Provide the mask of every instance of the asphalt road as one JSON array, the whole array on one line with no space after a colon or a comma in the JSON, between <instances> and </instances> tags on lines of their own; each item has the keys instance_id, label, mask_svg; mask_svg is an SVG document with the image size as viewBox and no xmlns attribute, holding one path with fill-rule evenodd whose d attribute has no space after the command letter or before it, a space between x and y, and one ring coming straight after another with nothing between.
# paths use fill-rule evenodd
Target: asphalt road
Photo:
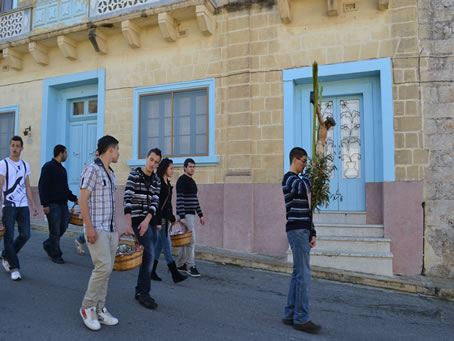
<instances>
[{"instance_id":1,"label":"asphalt road","mask_svg":"<svg viewBox=\"0 0 454 341\"><path fill-rule=\"evenodd\" d=\"M280 322L290 279L288 275L204 262L197 263L202 276L198 279L188 278L185 282L174 285L163 261L159 264L158 273L163 278L162 282L152 282L152 294L159 306L156 311L150 311L140 306L134 299L134 288L138 271L114 272L111 278L106 306L112 314L120 319L119 326L103 326L100 331L92 332L85 327L78 312L91 272L91 262L89 257L76 254L72 238L63 237L62 248L66 265L53 264L42 249L42 242L46 237L45 233L32 230L32 237L20 253L22 280L14 283L0 267L0 317L1 321L0 340L89 340L93 339L126 340L318 340L454 340L454 302L353 285L313 279L311 300L312 320L322 325L322 333L315 336L306 334L284 325Z\"/></svg>"}]
</instances>

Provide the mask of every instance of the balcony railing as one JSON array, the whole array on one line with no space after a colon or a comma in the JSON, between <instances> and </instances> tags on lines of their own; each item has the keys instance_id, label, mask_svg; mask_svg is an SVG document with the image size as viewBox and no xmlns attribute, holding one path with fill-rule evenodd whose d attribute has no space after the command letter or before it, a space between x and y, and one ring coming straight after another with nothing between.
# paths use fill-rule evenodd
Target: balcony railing
<instances>
[{"instance_id":1,"label":"balcony railing","mask_svg":"<svg viewBox=\"0 0 454 341\"><path fill-rule=\"evenodd\" d=\"M0 14L0 43L25 37L30 34L31 28L31 19L32 7L19 9Z\"/></svg>"},{"instance_id":2,"label":"balcony railing","mask_svg":"<svg viewBox=\"0 0 454 341\"><path fill-rule=\"evenodd\" d=\"M89 15L90 19L95 19L109 17L126 13L137 10L154 7L160 6L183 1L184 0L90 0L90 6Z\"/></svg>"}]
</instances>

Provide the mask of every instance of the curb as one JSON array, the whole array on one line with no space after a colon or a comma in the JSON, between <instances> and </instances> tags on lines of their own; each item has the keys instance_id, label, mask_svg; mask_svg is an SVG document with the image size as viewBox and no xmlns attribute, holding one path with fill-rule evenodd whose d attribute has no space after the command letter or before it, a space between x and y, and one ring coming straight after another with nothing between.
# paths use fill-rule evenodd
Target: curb
<instances>
[{"instance_id":1,"label":"curb","mask_svg":"<svg viewBox=\"0 0 454 341\"><path fill-rule=\"evenodd\" d=\"M454 300L454 280L423 276L403 276L396 275L392 277L382 276L348 271L331 268L312 266L312 277L314 278L347 283L363 285L372 287L386 289L447 299ZM203 246L197 246L195 253L197 259L219 263L282 273L291 274L293 269L293 265L278 257L251 254ZM82 230L80 227L73 227L71 224L65 234L65 237L74 238L78 237ZM48 232L48 226L33 224L32 229L44 232Z\"/></svg>"}]
</instances>

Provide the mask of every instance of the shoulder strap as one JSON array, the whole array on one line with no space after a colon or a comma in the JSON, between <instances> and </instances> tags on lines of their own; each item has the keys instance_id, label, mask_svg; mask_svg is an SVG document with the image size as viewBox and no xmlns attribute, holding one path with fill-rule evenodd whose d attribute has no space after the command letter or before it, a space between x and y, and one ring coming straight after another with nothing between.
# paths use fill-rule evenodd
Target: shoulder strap
<instances>
[{"instance_id":1,"label":"shoulder strap","mask_svg":"<svg viewBox=\"0 0 454 341\"><path fill-rule=\"evenodd\" d=\"M4 161L6 166L6 189L7 191L9 186L8 184L9 174L9 170L8 163L5 157Z\"/></svg>"},{"instance_id":2,"label":"shoulder strap","mask_svg":"<svg viewBox=\"0 0 454 341\"><path fill-rule=\"evenodd\" d=\"M24 182L25 180L27 169L26 165L24 161L25 160L21 160L23 164L24 168Z\"/></svg>"}]
</instances>

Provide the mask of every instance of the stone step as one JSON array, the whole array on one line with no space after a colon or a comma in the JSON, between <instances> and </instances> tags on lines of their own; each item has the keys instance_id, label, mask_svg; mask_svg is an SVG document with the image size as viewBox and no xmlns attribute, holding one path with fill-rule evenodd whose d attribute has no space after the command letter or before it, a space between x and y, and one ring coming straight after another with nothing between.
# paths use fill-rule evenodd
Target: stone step
<instances>
[{"instance_id":1,"label":"stone step","mask_svg":"<svg viewBox=\"0 0 454 341\"><path fill-rule=\"evenodd\" d=\"M361 237L380 238L384 237L384 229L383 225L349 224L329 224L315 223L315 228L318 236L345 237Z\"/></svg>"},{"instance_id":2,"label":"stone step","mask_svg":"<svg viewBox=\"0 0 454 341\"><path fill-rule=\"evenodd\" d=\"M371 274L388 276L392 276L392 254L389 252L349 252L337 250L327 250L315 249L311 251L311 265L338 269Z\"/></svg>"},{"instance_id":3,"label":"stone step","mask_svg":"<svg viewBox=\"0 0 454 341\"><path fill-rule=\"evenodd\" d=\"M357 252L390 252L391 239L385 238L356 237L344 237L322 236L317 237L317 249L330 250L346 251Z\"/></svg>"},{"instance_id":4,"label":"stone step","mask_svg":"<svg viewBox=\"0 0 454 341\"><path fill-rule=\"evenodd\" d=\"M320 223L324 224L328 224L332 223L337 224L366 224L366 212L360 211L362 212L342 211L321 211L319 212L314 212L314 224Z\"/></svg>"}]
</instances>

